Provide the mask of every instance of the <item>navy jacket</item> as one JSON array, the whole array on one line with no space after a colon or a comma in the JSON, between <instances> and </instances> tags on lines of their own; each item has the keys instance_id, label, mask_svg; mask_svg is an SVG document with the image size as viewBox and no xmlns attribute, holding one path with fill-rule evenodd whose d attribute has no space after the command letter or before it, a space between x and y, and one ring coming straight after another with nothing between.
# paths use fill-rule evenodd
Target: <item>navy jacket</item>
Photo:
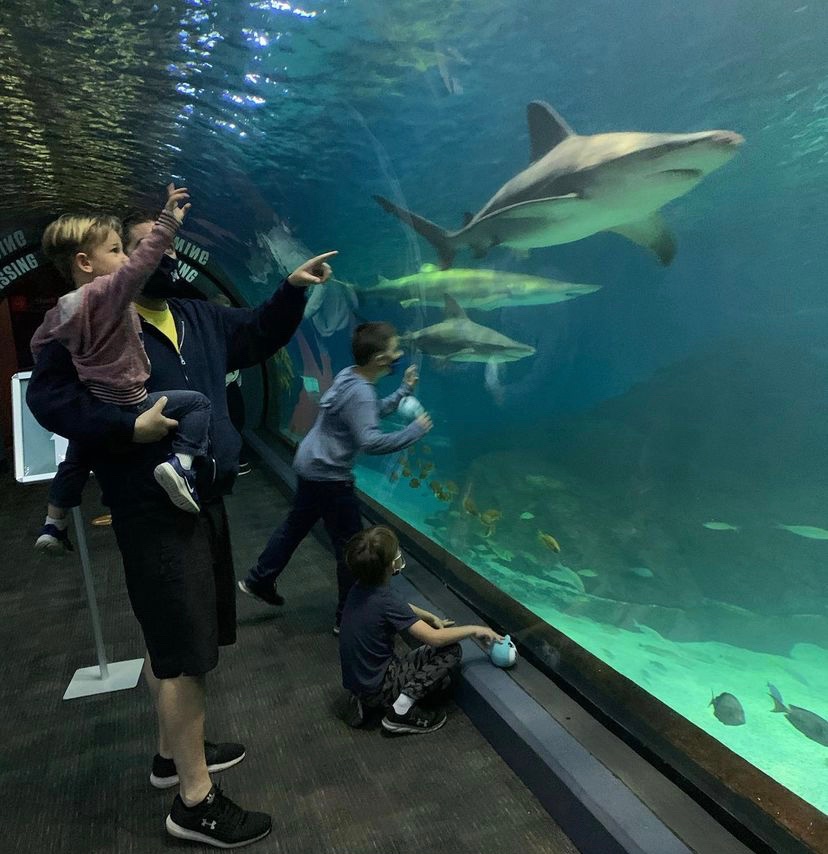
<instances>
[{"instance_id":1,"label":"navy jacket","mask_svg":"<svg viewBox=\"0 0 828 854\"><path fill-rule=\"evenodd\" d=\"M144 345L152 367L146 390L153 392L176 389L193 389L206 395L212 404L209 457L199 469L199 492L207 500L230 492L236 475L241 439L230 421L226 400L225 374L234 370L254 366L288 343L303 318L306 291L283 282L269 301L254 309L227 308L204 301L172 299L168 301L178 329L180 355L158 329L143 321ZM145 445L131 442L137 414L97 400L80 382L67 349L53 341L42 350L27 389L27 402L36 419L47 429L79 445L100 483L105 504L118 514L168 509L168 502L153 479L152 469L170 453L170 439Z\"/></svg>"}]
</instances>

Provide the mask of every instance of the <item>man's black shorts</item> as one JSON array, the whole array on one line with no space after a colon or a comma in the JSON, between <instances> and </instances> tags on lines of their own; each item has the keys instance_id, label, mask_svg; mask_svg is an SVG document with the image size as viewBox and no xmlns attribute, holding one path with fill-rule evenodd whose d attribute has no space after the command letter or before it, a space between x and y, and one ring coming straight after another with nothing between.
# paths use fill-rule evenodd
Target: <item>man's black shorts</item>
<instances>
[{"instance_id":1,"label":"man's black shorts","mask_svg":"<svg viewBox=\"0 0 828 854\"><path fill-rule=\"evenodd\" d=\"M218 661L218 646L234 644L236 637L236 613L235 580L227 518L223 501L204 502L201 515L185 513L170 505L152 514L127 514L113 510L113 525L124 565L127 587L133 610L142 628L153 672L157 678L172 678L182 675L201 675L213 669Z\"/></svg>"}]
</instances>

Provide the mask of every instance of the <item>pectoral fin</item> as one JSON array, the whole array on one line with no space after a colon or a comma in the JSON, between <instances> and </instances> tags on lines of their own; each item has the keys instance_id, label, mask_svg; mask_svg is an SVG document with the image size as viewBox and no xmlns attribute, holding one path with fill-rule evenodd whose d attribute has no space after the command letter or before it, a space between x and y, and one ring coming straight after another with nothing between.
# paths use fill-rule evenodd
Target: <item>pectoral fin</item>
<instances>
[{"instance_id":1,"label":"pectoral fin","mask_svg":"<svg viewBox=\"0 0 828 854\"><path fill-rule=\"evenodd\" d=\"M676 248L675 240L658 212L647 219L617 227L610 230L652 251L664 266L669 265L675 256Z\"/></svg>"}]
</instances>

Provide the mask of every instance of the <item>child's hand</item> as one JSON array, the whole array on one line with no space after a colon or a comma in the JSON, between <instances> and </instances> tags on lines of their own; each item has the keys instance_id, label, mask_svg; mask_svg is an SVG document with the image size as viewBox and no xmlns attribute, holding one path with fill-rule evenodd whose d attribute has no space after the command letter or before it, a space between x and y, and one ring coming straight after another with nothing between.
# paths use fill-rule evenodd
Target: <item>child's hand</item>
<instances>
[{"instance_id":1,"label":"child's hand","mask_svg":"<svg viewBox=\"0 0 828 854\"><path fill-rule=\"evenodd\" d=\"M492 643L502 641L503 637L487 627L483 626L475 626L474 637L484 643L488 648Z\"/></svg>"},{"instance_id":2,"label":"child's hand","mask_svg":"<svg viewBox=\"0 0 828 854\"><path fill-rule=\"evenodd\" d=\"M164 210L174 216L179 224L183 223L185 217L192 204L187 203L180 207L179 205L189 199L188 190L185 188L175 188L174 183L172 182L166 187L168 195Z\"/></svg>"},{"instance_id":3,"label":"child's hand","mask_svg":"<svg viewBox=\"0 0 828 854\"><path fill-rule=\"evenodd\" d=\"M326 260L336 255L339 251L330 251L314 257L305 262L288 276L287 282L296 287L305 287L326 282L332 276L332 269Z\"/></svg>"},{"instance_id":4,"label":"child's hand","mask_svg":"<svg viewBox=\"0 0 828 854\"><path fill-rule=\"evenodd\" d=\"M421 427L425 433L429 432L433 428L433 423L431 418L426 412L417 417L416 421Z\"/></svg>"},{"instance_id":5,"label":"child's hand","mask_svg":"<svg viewBox=\"0 0 828 854\"><path fill-rule=\"evenodd\" d=\"M408 387L413 389L416 385L419 379L418 370L416 365L411 365L405 371L403 380Z\"/></svg>"}]
</instances>

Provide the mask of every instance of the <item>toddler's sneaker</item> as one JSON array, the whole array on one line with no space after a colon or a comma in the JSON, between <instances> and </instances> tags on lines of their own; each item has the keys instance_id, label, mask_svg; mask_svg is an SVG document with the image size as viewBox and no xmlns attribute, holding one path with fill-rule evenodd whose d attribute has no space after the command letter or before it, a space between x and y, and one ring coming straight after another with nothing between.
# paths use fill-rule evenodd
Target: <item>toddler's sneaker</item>
<instances>
[{"instance_id":1,"label":"toddler's sneaker","mask_svg":"<svg viewBox=\"0 0 828 854\"><path fill-rule=\"evenodd\" d=\"M155 479L176 507L187 512L200 513L200 507L195 485L196 477L194 470L185 470L176 454L172 454L165 462L158 465L154 471Z\"/></svg>"},{"instance_id":2,"label":"toddler's sneaker","mask_svg":"<svg viewBox=\"0 0 828 854\"><path fill-rule=\"evenodd\" d=\"M51 524L45 524L42 528L35 544L35 550L51 556L61 556L68 552L74 551L74 547L69 539L67 529L61 530Z\"/></svg>"},{"instance_id":3,"label":"toddler's sneaker","mask_svg":"<svg viewBox=\"0 0 828 854\"><path fill-rule=\"evenodd\" d=\"M424 708L415 703L406 714L400 715L391 707L382 720L382 727L386 730L393 733L427 733L439 729L446 721L446 713L439 709Z\"/></svg>"}]
</instances>

